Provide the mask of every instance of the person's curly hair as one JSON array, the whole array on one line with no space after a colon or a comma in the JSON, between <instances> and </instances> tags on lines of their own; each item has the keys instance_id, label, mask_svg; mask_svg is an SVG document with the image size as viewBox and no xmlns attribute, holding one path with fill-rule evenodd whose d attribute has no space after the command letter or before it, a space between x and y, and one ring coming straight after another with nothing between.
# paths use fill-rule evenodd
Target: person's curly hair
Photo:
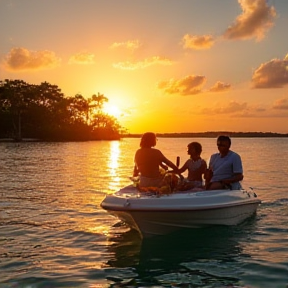
<instances>
[{"instance_id":1,"label":"person's curly hair","mask_svg":"<svg viewBox=\"0 0 288 288\"><path fill-rule=\"evenodd\" d=\"M150 148L155 146L156 145L157 137L156 139L156 134L152 132L147 132L143 134L141 139L140 146L142 148Z\"/></svg>"},{"instance_id":2,"label":"person's curly hair","mask_svg":"<svg viewBox=\"0 0 288 288\"><path fill-rule=\"evenodd\" d=\"M189 143L187 147L188 147L188 150L193 147L194 148L196 153L200 155L202 152L202 145L200 143L196 142L192 142L190 143Z\"/></svg>"}]
</instances>

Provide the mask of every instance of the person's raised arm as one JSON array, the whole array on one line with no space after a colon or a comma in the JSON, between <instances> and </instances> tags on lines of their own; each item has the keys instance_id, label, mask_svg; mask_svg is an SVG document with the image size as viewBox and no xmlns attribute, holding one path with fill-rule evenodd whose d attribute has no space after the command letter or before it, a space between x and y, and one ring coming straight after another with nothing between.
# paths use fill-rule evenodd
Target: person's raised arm
<instances>
[{"instance_id":1,"label":"person's raised arm","mask_svg":"<svg viewBox=\"0 0 288 288\"><path fill-rule=\"evenodd\" d=\"M185 172L188 168L187 164L187 160L184 165L180 168L178 169L178 173L181 174Z\"/></svg>"},{"instance_id":2,"label":"person's raised arm","mask_svg":"<svg viewBox=\"0 0 288 288\"><path fill-rule=\"evenodd\" d=\"M163 156L162 162L164 163L169 167L173 169L173 171L178 173L178 167L171 161L165 157Z\"/></svg>"}]
</instances>

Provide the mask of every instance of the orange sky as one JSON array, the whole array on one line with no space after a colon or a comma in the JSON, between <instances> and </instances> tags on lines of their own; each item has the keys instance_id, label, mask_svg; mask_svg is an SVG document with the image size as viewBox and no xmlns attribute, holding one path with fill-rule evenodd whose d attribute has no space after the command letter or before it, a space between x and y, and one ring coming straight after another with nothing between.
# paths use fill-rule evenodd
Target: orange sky
<instances>
[{"instance_id":1,"label":"orange sky","mask_svg":"<svg viewBox=\"0 0 288 288\"><path fill-rule=\"evenodd\" d=\"M32 84L39 84L44 81L58 85L67 96L73 96L79 93L88 98L99 92L109 99L110 110L130 133L142 133L146 131L165 132L199 132L224 130L235 131L255 131L288 133L287 123L288 113L288 40L287 36L288 18L288 1L284 0L271 1L259 0L223 0L219 1L203 0L157 0L151 1L119 0L85 0L81 1L73 0L50 1L46 0L9 0L0 2L1 36L0 56L1 60L0 79L21 79Z\"/></svg>"}]
</instances>

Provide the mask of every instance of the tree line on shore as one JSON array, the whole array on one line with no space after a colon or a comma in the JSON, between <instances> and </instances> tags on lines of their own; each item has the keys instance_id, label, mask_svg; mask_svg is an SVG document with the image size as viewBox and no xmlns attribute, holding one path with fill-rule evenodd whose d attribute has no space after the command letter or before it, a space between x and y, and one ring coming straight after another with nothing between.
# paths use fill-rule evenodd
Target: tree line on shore
<instances>
[{"instance_id":1,"label":"tree line on shore","mask_svg":"<svg viewBox=\"0 0 288 288\"><path fill-rule=\"evenodd\" d=\"M166 138L216 138L220 135L226 135L232 137L238 138L255 137L263 137L261 138L270 137L288 137L288 133L265 132L242 132L222 131L209 131L205 132L196 132L164 133L157 133L157 137ZM129 138L138 138L142 136L142 134L135 134L127 133L122 135L122 137Z\"/></svg>"},{"instance_id":2,"label":"tree line on shore","mask_svg":"<svg viewBox=\"0 0 288 288\"><path fill-rule=\"evenodd\" d=\"M124 129L118 122L116 118L103 112L103 105L109 99L100 93L92 95L88 100L80 94L73 96L65 97L60 88L47 82L42 82L40 85L30 84L22 80L10 80L6 79L0 82L0 138L8 138L20 141L25 138L31 138L46 141L76 141L99 140L118 140Z\"/></svg>"}]
</instances>

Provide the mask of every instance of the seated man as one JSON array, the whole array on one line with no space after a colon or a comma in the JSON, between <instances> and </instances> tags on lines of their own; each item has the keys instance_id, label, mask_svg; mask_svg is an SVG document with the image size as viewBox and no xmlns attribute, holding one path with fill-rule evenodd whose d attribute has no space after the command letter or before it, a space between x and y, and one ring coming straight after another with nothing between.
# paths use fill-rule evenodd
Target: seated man
<instances>
[{"instance_id":1,"label":"seated man","mask_svg":"<svg viewBox=\"0 0 288 288\"><path fill-rule=\"evenodd\" d=\"M212 155L209 162L209 169L212 173L211 174L211 178L210 180L207 172L206 177L206 189L210 190L230 188L231 190L241 189L241 185L239 181L243 180L243 171L241 157L236 153L230 150L231 143L231 139L227 136L222 135L217 138L217 144L219 152Z\"/></svg>"}]
</instances>

